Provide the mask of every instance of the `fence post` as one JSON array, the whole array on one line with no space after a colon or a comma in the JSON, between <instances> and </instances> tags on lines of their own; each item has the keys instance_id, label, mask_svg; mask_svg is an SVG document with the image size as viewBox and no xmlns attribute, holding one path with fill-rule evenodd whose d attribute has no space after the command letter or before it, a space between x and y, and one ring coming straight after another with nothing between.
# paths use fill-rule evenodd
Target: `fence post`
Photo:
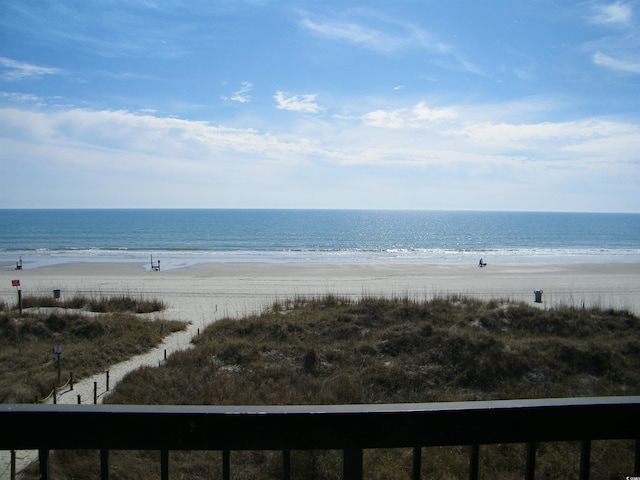
<instances>
[{"instance_id":1,"label":"fence post","mask_svg":"<svg viewBox=\"0 0 640 480\"><path fill-rule=\"evenodd\" d=\"M470 480L477 480L479 471L479 444L475 444L470 447L470 456L469 477Z\"/></svg>"},{"instance_id":2,"label":"fence post","mask_svg":"<svg viewBox=\"0 0 640 480\"><path fill-rule=\"evenodd\" d=\"M109 374L110 376L109 370L106 370L106 391L109 391Z\"/></svg>"},{"instance_id":3,"label":"fence post","mask_svg":"<svg viewBox=\"0 0 640 480\"><path fill-rule=\"evenodd\" d=\"M291 454L290 450L283 450L282 453L282 479L285 480L290 480L290 470Z\"/></svg>"},{"instance_id":4,"label":"fence post","mask_svg":"<svg viewBox=\"0 0 640 480\"><path fill-rule=\"evenodd\" d=\"M73 391L74 384L73 377L73 372L71 371L69 372L70 386L70 390Z\"/></svg>"},{"instance_id":5,"label":"fence post","mask_svg":"<svg viewBox=\"0 0 640 480\"><path fill-rule=\"evenodd\" d=\"M94 381L94 404L97 404L97 382Z\"/></svg>"},{"instance_id":6,"label":"fence post","mask_svg":"<svg viewBox=\"0 0 640 480\"><path fill-rule=\"evenodd\" d=\"M579 480L588 480L590 475L590 463L591 441L589 440L583 440L581 443L580 461L580 465Z\"/></svg>"},{"instance_id":7,"label":"fence post","mask_svg":"<svg viewBox=\"0 0 640 480\"><path fill-rule=\"evenodd\" d=\"M10 475L10 479L12 480L16 480L16 454L15 450L11 450L11 460Z\"/></svg>"},{"instance_id":8,"label":"fence post","mask_svg":"<svg viewBox=\"0 0 640 480\"><path fill-rule=\"evenodd\" d=\"M230 480L231 476L230 475L230 450L223 450L222 454L223 466L223 480Z\"/></svg>"},{"instance_id":9,"label":"fence post","mask_svg":"<svg viewBox=\"0 0 640 480\"><path fill-rule=\"evenodd\" d=\"M343 450L343 480L362 480L363 468L362 469L363 451L361 448L347 448Z\"/></svg>"},{"instance_id":10,"label":"fence post","mask_svg":"<svg viewBox=\"0 0 640 480\"><path fill-rule=\"evenodd\" d=\"M169 480L169 451L167 450L161 450L161 480Z\"/></svg>"},{"instance_id":11,"label":"fence post","mask_svg":"<svg viewBox=\"0 0 640 480\"><path fill-rule=\"evenodd\" d=\"M39 460L40 480L49 480L50 478L49 453L49 449L39 449Z\"/></svg>"},{"instance_id":12,"label":"fence post","mask_svg":"<svg viewBox=\"0 0 640 480\"><path fill-rule=\"evenodd\" d=\"M53 403L54 405L57 404L57 399L56 384L54 383L52 392L53 398Z\"/></svg>"},{"instance_id":13,"label":"fence post","mask_svg":"<svg viewBox=\"0 0 640 480\"><path fill-rule=\"evenodd\" d=\"M107 449L100 449L100 460L101 480L109 480L110 476L109 453L111 452Z\"/></svg>"},{"instance_id":14,"label":"fence post","mask_svg":"<svg viewBox=\"0 0 640 480\"><path fill-rule=\"evenodd\" d=\"M536 451L536 447L537 447L535 442L529 442L526 446L526 457L525 476L525 480L534 480L535 474Z\"/></svg>"},{"instance_id":15,"label":"fence post","mask_svg":"<svg viewBox=\"0 0 640 480\"><path fill-rule=\"evenodd\" d=\"M413 455L412 478L414 480L421 480L421 459L422 447L413 447Z\"/></svg>"}]
</instances>

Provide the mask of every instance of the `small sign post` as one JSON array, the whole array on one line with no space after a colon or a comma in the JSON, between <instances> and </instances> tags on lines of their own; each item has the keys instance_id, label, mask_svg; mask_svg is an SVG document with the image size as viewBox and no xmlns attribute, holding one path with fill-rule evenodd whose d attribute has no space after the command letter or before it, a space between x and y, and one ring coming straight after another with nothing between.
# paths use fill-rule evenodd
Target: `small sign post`
<instances>
[{"instance_id":1,"label":"small sign post","mask_svg":"<svg viewBox=\"0 0 640 480\"><path fill-rule=\"evenodd\" d=\"M54 344L53 352L57 357L57 367L58 385L60 384L61 376L61 364L60 359L62 352L61 344Z\"/></svg>"},{"instance_id":2,"label":"small sign post","mask_svg":"<svg viewBox=\"0 0 640 480\"><path fill-rule=\"evenodd\" d=\"M17 279L16 280L12 280L12 287L16 287L18 296L18 302L19 312L21 316L22 314L22 296L20 286L20 281L21 280Z\"/></svg>"}]
</instances>

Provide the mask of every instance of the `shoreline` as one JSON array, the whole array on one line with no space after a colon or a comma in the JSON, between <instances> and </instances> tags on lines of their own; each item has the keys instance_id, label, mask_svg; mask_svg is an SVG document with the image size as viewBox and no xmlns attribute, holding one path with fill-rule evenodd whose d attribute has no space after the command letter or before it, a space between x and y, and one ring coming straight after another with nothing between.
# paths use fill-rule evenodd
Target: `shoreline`
<instances>
[{"instance_id":1,"label":"shoreline","mask_svg":"<svg viewBox=\"0 0 640 480\"><path fill-rule=\"evenodd\" d=\"M535 290L543 290L541 307L562 305L624 309L640 315L640 263L628 262L596 263L514 263L492 264L480 269L476 264L446 263L282 263L201 263L154 272L138 262L77 262L14 270L11 265L0 267L0 301L15 302L16 289L11 286L11 280L20 278L23 294L49 294L54 289L60 289L63 295L77 294L126 294L153 297L165 301L172 310L188 312L208 310L212 304L223 308L232 316L267 307L275 301L298 296L342 295L350 297L373 296L405 297L418 300L438 296L459 295L490 299L503 299L533 303Z\"/></svg>"}]
</instances>

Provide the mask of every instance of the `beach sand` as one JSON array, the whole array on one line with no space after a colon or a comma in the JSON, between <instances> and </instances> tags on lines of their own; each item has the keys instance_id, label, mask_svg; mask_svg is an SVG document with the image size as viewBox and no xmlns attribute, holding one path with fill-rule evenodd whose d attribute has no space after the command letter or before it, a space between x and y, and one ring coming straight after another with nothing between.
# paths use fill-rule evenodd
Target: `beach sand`
<instances>
[{"instance_id":1,"label":"beach sand","mask_svg":"<svg viewBox=\"0 0 640 480\"><path fill-rule=\"evenodd\" d=\"M82 294L91 296L108 295L127 295L161 299L167 304L167 310L151 316L158 319L173 319L189 322L187 330L170 335L158 348L109 368L109 382L112 389L128 372L142 366L158 366L168 354L190 347L191 340L209 324L223 317L238 317L259 312L275 302L302 296L317 296L332 294L356 299L365 296L399 297L420 300L439 296L462 295L488 300L493 298L527 302L540 308L548 308L561 305L626 309L640 315L640 263L606 263L492 264L480 269L477 265L440 264L203 264L170 270L150 271L142 265L126 263L76 263L15 270L9 265L0 266L0 301L14 305L17 299L17 288L12 287L12 280L19 280L23 296L53 295L53 290L60 290L61 298ZM73 391L64 387L56 397L59 404L93 403L96 390L98 404L106 397L106 373L77 381ZM22 451L17 453L19 471L38 457L35 452ZM0 472L8 463L8 452L0 452ZM542 303L535 303L535 290L542 290Z\"/></svg>"},{"instance_id":2,"label":"beach sand","mask_svg":"<svg viewBox=\"0 0 640 480\"><path fill-rule=\"evenodd\" d=\"M485 268L460 264L244 264L202 264L174 270L150 271L137 264L119 263L79 263L48 266L18 271L8 267L0 269L0 301L15 302L17 289L11 287L11 280L20 279L23 295L50 294L58 288L63 296L79 293L93 295L128 294L159 298L168 303L171 316L182 313L184 320L211 322L222 314L233 316L256 311L279 299L303 295L321 295L326 293L356 297L367 295L399 296L420 299L439 295L460 294L483 298L502 298L533 303L535 290L543 290L542 308L560 304L625 308L640 314L640 263L569 263L489 265ZM210 315L217 304L219 315Z\"/></svg>"}]
</instances>

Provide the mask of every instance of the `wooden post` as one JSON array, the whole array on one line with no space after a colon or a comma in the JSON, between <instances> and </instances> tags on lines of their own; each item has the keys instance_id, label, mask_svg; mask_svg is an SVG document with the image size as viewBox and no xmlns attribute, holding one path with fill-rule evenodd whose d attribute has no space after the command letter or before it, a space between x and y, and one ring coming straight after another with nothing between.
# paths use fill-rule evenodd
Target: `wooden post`
<instances>
[{"instance_id":1,"label":"wooden post","mask_svg":"<svg viewBox=\"0 0 640 480\"><path fill-rule=\"evenodd\" d=\"M94 382L94 404L97 404L97 382Z\"/></svg>"},{"instance_id":2,"label":"wooden post","mask_svg":"<svg viewBox=\"0 0 640 480\"><path fill-rule=\"evenodd\" d=\"M471 480L478 480L479 456L479 445L475 444L470 446L470 456L469 479Z\"/></svg>"},{"instance_id":3,"label":"wooden post","mask_svg":"<svg viewBox=\"0 0 640 480\"><path fill-rule=\"evenodd\" d=\"M363 460L363 450L360 448L346 448L343 452L343 480L362 480L363 470L362 462Z\"/></svg>"},{"instance_id":4,"label":"wooden post","mask_svg":"<svg viewBox=\"0 0 640 480\"><path fill-rule=\"evenodd\" d=\"M21 289L18 289L18 298L19 314L21 315L23 314L22 301L22 294Z\"/></svg>"},{"instance_id":5,"label":"wooden post","mask_svg":"<svg viewBox=\"0 0 640 480\"><path fill-rule=\"evenodd\" d=\"M15 450L11 450L11 458L10 475L10 479L12 480L16 480L16 454Z\"/></svg>"},{"instance_id":6,"label":"wooden post","mask_svg":"<svg viewBox=\"0 0 640 480\"><path fill-rule=\"evenodd\" d=\"M73 391L74 384L73 377L73 372L71 371L69 372L70 390Z\"/></svg>"},{"instance_id":7,"label":"wooden post","mask_svg":"<svg viewBox=\"0 0 640 480\"><path fill-rule=\"evenodd\" d=\"M110 374L108 369L106 372L106 391L109 391L109 376Z\"/></svg>"},{"instance_id":8,"label":"wooden post","mask_svg":"<svg viewBox=\"0 0 640 480\"><path fill-rule=\"evenodd\" d=\"M526 455L525 476L525 480L534 480L535 476L536 451L537 446L535 442L529 442L526 446Z\"/></svg>"},{"instance_id":9,"label":"wooden post","mask_svg":"<svg viewBox=\"0 0 640 480\"><path fill-rule=\"evenodd\" d=\"M167 450L161 450L161 480L169 480L169 451Z\"/></svg>"},{"instance_id":10,"label":"wooden post","mask_svg":"<svg viewBox=\"0 0 640 480\"><path fill-rule=\"evenodd\" d=\"M52 391L53 397L53 403L54 405L57 404L57 394L56 390L57 390L56 384L54 384L53 387L53 393Z\"/></svg>"},{"instance_id":11,"label":"wooden post","mask_svg":"<svg viewBox=\"0 0 640 480\"><path fill-rule=\"evenodd\" d=\"M223 450L222 454L223 474L223 480L230 480L231 476L230 471L230 450Z\"/></svg>"},{"instance_id":12,"label":"wooden post","mask_svg":"<svg viewBox=\"0 0 640 480\"><path fill-rule=\"evenodd\" d=\"M81 403L81 396L79 393L77 396L77 404L80 405Z\"/></svg>"},{"instance_id":13,"label":"wooden post","mask_svg":"<svg viewBox=\"0 0 640 480\"><path fill-rule=\"evenodd\" d=\"M110 476L109 453L110 453L108 449L100 449L100 459L101 479L109 480Z\"/></svg>"},{"instance_id":14,"label":"wooden post","mask_svg":"<svg viewBox=\"0 0 640 480\"><path fill-rule=\"evenodd\" d=\"M283 467L282 475L282 479L285 480L290 480L290 472L291 458L291 454L290 450L283 450L282 453L282 469Z\"/></svg>"},{"instance_id":15,"label":"wooden post","mask_svg":"<svg viewBox=\"0 0 640 480\"><path fill-rule=\"evenodd\" d=\"M50 480L50 470L49 453L49 449L39 449L39 460L40 480Z\"/></svg>"},{"instance_id":16,"label":"wooden post","mask_svg":"<svg viewBox=\"0 0 640 480\"><path fill-rule=\"evenodd\" d=\"M579 477L580 480L588 480L590 475L590 464L591 440L583 440L581 443L580 464Z\"/></svg>"},{"instance_id":17,"label":"wooden post","mask_svg":"<svg viewBox=\"0 0 640 480\"><path fill-rule=\"evenodd\" d=\"M412 474L412 480L421 480L421 459L422 447L414 447L413 450Z\"/></svg>"},{"instance_id":18,"label":"wooden post","mask_svg":"<svg viewBox=\"0 0 640 480\"><path fill-rule=\"evenodd\" d=\"M60 359L61 355L59 354L57 354L57 383L59 386L61 379L61 361Z\"/></svg>"}]
</instances>

